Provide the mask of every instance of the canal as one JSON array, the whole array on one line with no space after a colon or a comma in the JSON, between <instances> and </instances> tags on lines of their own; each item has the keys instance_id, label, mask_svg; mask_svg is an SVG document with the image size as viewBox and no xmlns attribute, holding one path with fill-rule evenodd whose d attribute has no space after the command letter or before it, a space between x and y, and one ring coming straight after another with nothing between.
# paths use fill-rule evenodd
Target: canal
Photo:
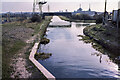
<instances>
[{"instance_id":1,"label":"canal","mask_svg":"<svg viewBox=\"0 0 120 80\"><path fill-rule=\"evenodd\" d=\"M119 78L120 74L119 69L118 71L118 66L117 64L112 62L112 61L108 56L108 55L103 54L98 51L92 47L91 43L85 43L84 41L78 40L82 37L77 37L77 35L85 35L83 34L83 30L86 26L87 25L92 25L95 23L78 23L72 22L70 26L63 27L59 27L57 26L58 24L62 26L63 22L65 26L65 24L69 24L69 22L64 21L59 18L60 17L54 16L51 23L50 23L51 25L54 24L54 27L48 27L46 34L48 39L50 39L50 43L49 43L46 45L40 45L38 51L48 53L52 53L52 56L49 58L45 60L38 60L41 64L57 78ZM56 23L56 27L55 25Z\"/></svg>"}]
</instances>

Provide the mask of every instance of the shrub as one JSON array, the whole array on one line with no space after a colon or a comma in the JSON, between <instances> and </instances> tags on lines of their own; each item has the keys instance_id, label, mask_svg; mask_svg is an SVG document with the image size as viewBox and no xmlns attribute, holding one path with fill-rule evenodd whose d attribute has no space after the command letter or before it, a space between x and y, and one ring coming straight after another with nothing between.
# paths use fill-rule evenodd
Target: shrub
<instances>
[{"instance_id":1,"label":"shrub","mask_svg":"<svg viewBox=\"0 0 120 80\"><path fill-rule=\"evenodd\" d=\"M87 14L75 14L77 15L72 15L71 18L81 20L92 20L92 17Z\"/></svg>"},{"instance_id":2,"label":"shrub","mask_svg":"<svg viewBox=\"0 0 120 80\"><path fill-rule=\"evenodd\" d=\"M50 40L46 38L41 38L43 39L39 42L42 44L46 44L45 45L49 43L50 41Z\"/></svg>"},{"instance_id":3,"label":"shrub","mask_svg":"<svg viewBox=\"0 0 120 80\"><path fill-rule=\"evenodd\" d=\"M98 16L96 19L96 24L102 23L103 19L103 17L102 16Z\"/></svg>"},{"instance_id":4,"label":"shrub","mask_svg":"<svg viewBox=\"0 0 120 80\"><path fill-rule=\"evenodd\" d=\"M40 22L41 21L41 17L37 14L34 14L31 19L32 22Z\"/></svg>"},{"instance_id":5,"label":"shrub","mask_svg":"<svg viewBox=\"0 0 120 80\"><path fill-rule=\"evenodd\" d=\"M51 55L52 57L52 53L46 53L42 52L44 53L37 53L36 52L35 57L37 60L40 59L42 60L50 58Z\"/></svg>"}]
</instances>

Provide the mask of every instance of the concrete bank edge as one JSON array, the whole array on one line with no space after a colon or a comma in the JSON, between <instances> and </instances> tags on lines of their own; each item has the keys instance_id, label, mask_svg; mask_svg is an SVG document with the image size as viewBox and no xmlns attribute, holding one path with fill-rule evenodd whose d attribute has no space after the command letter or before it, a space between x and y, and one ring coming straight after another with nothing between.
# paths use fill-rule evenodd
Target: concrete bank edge
<instances>
[{"instance_id":1,"label":"concrete bank edge","mask_svg":"<svg viewBox=\"0 0 120 80\"><path fill-rule=\"evenodd\" d=\"M34 58L34 56L37 51L39 44L40 43L35 43L30 53L29 60L41 71L48 80L56 80L54 76L44 67Z\"/></svg>"}]
</instances>

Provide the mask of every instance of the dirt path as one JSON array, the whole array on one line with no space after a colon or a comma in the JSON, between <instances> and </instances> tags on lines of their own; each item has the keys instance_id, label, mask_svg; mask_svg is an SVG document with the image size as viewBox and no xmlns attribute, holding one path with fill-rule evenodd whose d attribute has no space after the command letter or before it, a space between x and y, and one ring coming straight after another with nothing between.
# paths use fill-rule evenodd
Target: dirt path
<instances>
[{"instance_id":1,"label":"dirt path","mask_svg":"<svg viewBox=\"0 0 120 80\"><path fill-rule=\"evenodd\" d=\"M34 41L34 40L38 39L38 42L40 38L38 37L40 37L40 33L39 33L37 34L36 34L25 41L27 43L33 43ZM43 23L40 27L40 30L43 30L41 29L43 25Z\"/></svg>"},{"instance_id":2,"label":"dirt path","mask_svg":"<svg viewBox=\"0 0 120 80\"><path fill-rule=\"evenodd\" d=\"M32 42L33 43L39 36L40 38L40 36L39 32L38 34L36 34L33 36L28 35L30 36L26 38L23 38L25 43L28 44L20 50L19 50L17 54L14 55L12 61L11 66L12 66L14 71L11 73L11 77L14 78L28 78L35 77L32 75L32 71L28 70L31 69L32 69L33 66L28 65L27 61L28 63L28 59L26 57L25 53L29 51L27 50L31 50L29 49ZM35 72L40 75L38 76L41 77L40 74L41 73L37 73L38 71ZM40 29L42 25L43 26L42 24L40 27ZM26 30L28 30L27 28Z\"/></svg>"},{"instance_id":3,"label":"dirt path","mask_svg":"<svg viewBox=\"0 0 120 80\"><path fill-rule=\"evenodd\" d=\"M12 72L7 74L9 75L10 73L11 78L27 78L31 77L32 73L26 68L30 68L31 66L32 65L28 65L28 58L25 57L27 57L25 53L29 51L27 50L31 50L29 49L31 45L32 44L27 44L26 41L30 38L32 37L32 33L35 31L33 29L25 27L26 26L17 26L11 23L10 25L7 24L3 25L3 33L2 31L3 35L3 40L9 39L7 40L11 41L7 43L9 43L9 45L6 44L5 43L6 47L10 48L14 48L13 46L15 45L17 41L21 41L22 43L25 42L25 46L22 47L22 48L15 52L14 50L14 52L9 49L11 52L9 53L10 56L11 54L10 58L9 56L5 56L4 58L8 57L9 58L9 60L9 61L3 63L7 63L6 65L10 66L10 69L12 69ZM4 54L8 54L8 53L10 51L8 51L7 50L3 45L3 48L6 49L4 50L8 52L5 52L4 52L3 56ZM34 37L33 40L34 42L34 39L37 37ZM19 45L18 43L18 45L17 48ZM29 55L28 53L27 55Z\"/></svg>"},{"instance_id":4,"label":"dirt path","mask_svg":"<svg viewBox=\"0 0 120 80\"><path fill-rule=\"evenodd\" d=\"M30 77L32 73L28 72L27 68L26 70L27 66L26 68L27 64L26 61L27 63L25 56L27 55L24 54L29 47L28 45L26 46L21 50L17 53L19 54L14 55L13 59L14 58L12 61L11 66L12 66L14 67L14 71L15 72L11 73L11 77L14 78L30 78ZM29 67L30 67L30 66L29 65Z\"/></svg>"},{"instance_id":5,"label":"dirt path","mask_svg":"<svg viewBox=\"0 0 120 80\"><path fill-rule=\"evenodd\" d=\"M19 21L8 23L3 24L3 29L1 30L3 30L2 34L3 32L2 38L3 36L3 43L5 43L1 45L3 45L3 60L2 60L4 64L3 63L4 68L3 69L3 73L2 78L13 78L17 79L22 78L43 78L41 79L43 80L44 77L45 79L45 77L33 64L29 59L29 54L32 48L33 43L40 40L40 37L42 33L44 30L40 29L43 27L48 25L50 21L49 20L45 20L40 23L29 23L28 21L24 22L19 22ZM7 56L7 60L6 58Z\"/></svg>"}]
</instances>

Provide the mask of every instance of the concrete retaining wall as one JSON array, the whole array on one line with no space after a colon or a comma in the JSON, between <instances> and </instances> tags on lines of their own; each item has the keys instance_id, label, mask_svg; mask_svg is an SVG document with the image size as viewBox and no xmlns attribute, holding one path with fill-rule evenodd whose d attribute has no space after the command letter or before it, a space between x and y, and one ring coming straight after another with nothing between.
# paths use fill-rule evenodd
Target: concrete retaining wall
<instances>
[{"instance_id":1,"label":"concrete retaining wall","mask_svg":"<svg viewBox=\"0 0 120 80\"><path fill-rule=\"evenodd\" d=\"M34 58L34 56L37 51L39 44L40 43L35 43L33 47L29 57L30 61L32 61L35 66L41 71L48 80L56 80L54 76L45 68Z\"/></svg>"}]
</instances>

